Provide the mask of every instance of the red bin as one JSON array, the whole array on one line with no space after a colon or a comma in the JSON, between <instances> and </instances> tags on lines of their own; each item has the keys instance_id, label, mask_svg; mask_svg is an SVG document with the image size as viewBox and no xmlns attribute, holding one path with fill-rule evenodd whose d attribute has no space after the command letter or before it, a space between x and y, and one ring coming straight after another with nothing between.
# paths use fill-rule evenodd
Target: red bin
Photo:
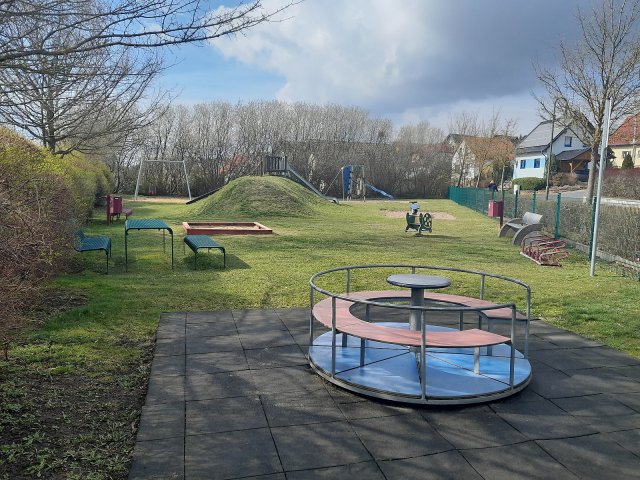
<instances>
[{"instance_id":1,"label":"red bin","mask_svg":"<svg viewBox=\"0 0 640 480\"><path fill-rule=\"evenodd\" d=\"M491 217L502 217L503 213L503 201L499 201L491 200L488 205L488 216Z\"/></svg>"}]
</instances>

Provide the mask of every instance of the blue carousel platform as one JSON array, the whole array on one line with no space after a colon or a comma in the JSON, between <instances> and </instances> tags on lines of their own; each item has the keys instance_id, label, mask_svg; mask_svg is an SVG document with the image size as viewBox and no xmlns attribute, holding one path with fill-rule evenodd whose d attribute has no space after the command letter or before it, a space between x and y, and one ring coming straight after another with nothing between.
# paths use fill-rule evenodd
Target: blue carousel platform
<instances>
[{"instance_id":1,"label":"blue carousel platform","mask_svg":"<svg viewBox=\"0 0 640 480\"><path fill-rule=\"evenodd\" d=\"M334 310L334 329L327 320L314 317L313 300L312 292L311 336L308 357L310 365L320 376L343 388L360 394L403 403L430 404L466 404L481 403L513 395L527 386L532 377L531 365L526 357L529 319L528 312L525 320L506 326L506 330L511 329L511 342L488 346L467 348L455 347L425 347L425 373L421 372L419 348L372 340L341 332L335 328L335 317L341 313ZM312 289L329 297L336 296L345 308L345 299L349 298L348 315L363 318L366 306L368 323L386 328L411 331L409 316L415 309L408 310L395 301L392 308L385 308L378 302L358 299L358 293L337 295L317 287L316 282L325 272L321 272L311 279ZM458 318L471 313L476 319L484 314L481 309L473 310L455 303L425 301L423 308L431 320L425 327L426 338L436 332L460 332L463 328L462 321L458 324ZM482 289L490 277L500 282L513 280L483 272L468 272L482 277ZM523 347L524 354L515 348L515 328L521 328L518 345ZM432 267L409 266L412 272L422 268L427 269ZM363 267L343 267L353 270L360 268L379 268L379 266ZM531 298L527 286L515 280L527 290L527 302ZM326 272L332 273L343 269L334 269ZM313 327L319 321L325 325ZM466 326L474 321L466 320ZM350 280L353 272L346 276Z\"/></svg>"},{"instance_id":2,"label":"blue carousel platform","mask_svg":"<svg viewBox=\"0 0 640 480\"><path fill-rule=\"evenodd\" d=\"M474 374L474 353L472 348L428 348L426 356L426 389L428 402L422 401L419 364L414 353L408 347L372 341L366 341L364 366L360 366L360 339L347 336L347 347L342 347L342 334L337 335L335 376L331 377L332 349L332 333L328 332L316 338L309 349L309 357L312 368L326 379L348 390L384 399L404 401L408 403L458 404L482 402L512 395L523 389L531 380L531 366L520 352L516 351L514 388L510 388L510 348L504 344L492 347L492 355L487 357L487 347L482 348L480 352L481 372ZM397 328L409 328L408 323L380 322L381 325ZM448 328L429 325L426 331L449 330Z\"/></svg>"}]
</instances>

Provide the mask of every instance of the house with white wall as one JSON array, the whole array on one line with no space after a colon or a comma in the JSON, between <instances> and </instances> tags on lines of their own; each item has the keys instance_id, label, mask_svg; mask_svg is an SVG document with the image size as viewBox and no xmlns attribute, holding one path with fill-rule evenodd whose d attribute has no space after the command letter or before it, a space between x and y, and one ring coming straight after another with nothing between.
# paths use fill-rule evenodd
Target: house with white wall
<instances>
[{"instance_id":1,"label":"house with white wall","mask_svg":"<svg viewBox=\"0 0 640 480\"><path fill-rule=\"evenodd\" d=\"M460 186L467 186L476 185L490 173L493 164L507 165L514 159L514 144L516 139L503 136L485 137L451 134L444 140L453 147L452 168L452 184Z\"/></svg>"},{"instance_id":2,"label":"house with white wall","mask_svg":"<svg viewBox=\"0 0 640 480\"><path fill-rule=\"evenodd\" d=\"M610 147L615 157L612 162L613 166L621 168L625 155L629 155L634 163L634 167L640 167L640 113L629 117L623 122L609 138L608 146Z\"/></svg>"},{"instance_id":3,"label":"house with white wall","mask_svg":"<svg viewBox=\"0 0 640 480\"><path fill-rule=\"evenodd\" d=\"M588 147L587 142L578 135L579 128L563 125L557 121L553 122L550 120L539 123L517 146L513 172L513 178L523 178L528 177L545 178L546 172L546 163L550 153L557 156L563 152L574 150L583 150ZM553 128L553 139L551 138Z\"/></svg>"}]
</instances>

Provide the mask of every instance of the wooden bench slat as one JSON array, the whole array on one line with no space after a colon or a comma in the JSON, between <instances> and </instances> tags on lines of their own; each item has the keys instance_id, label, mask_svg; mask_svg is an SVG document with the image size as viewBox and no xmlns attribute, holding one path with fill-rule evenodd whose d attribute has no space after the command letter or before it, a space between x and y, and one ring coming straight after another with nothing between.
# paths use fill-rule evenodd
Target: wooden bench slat
<instances>
[{"instance_id":1,"label":"wooden bench slat","mask_svg":"<svg viewBox=\"0 0 640 480\"><path fill-rule=\"evenodd\" d=\"M459 295L438 293L425 291L425 300L440 301L473 308L486 307L491 307L497 305L487 300L476 299ZM388 290L386 291L368 291L356 292L346 295L350 298L357 300L368 300L377 301L389 299L410 299L410 291L396 290ZM481 313L489 319L506 320L511 320L511 309L505 307L499 309L485 310ZM527 316L520 312L516 312L516 320L526 320ZM337 299L337 304L340 302L346 302L351 306L352 302Z\"/></svg>"},{"instance_id":2,"label":"wooden bench slat","mask_svg":"<svg viewBox=\"0 0 640 480\"><path fill-rule=\"evenodd\" d=\"M393 344L405 345L415 347L421 346L421 332L385 326L367 322L356 317L349 311L354 302L336 298L336 310L335 321L337 330L346 334L361 338ZM510 338L487 331L476 329L469 329L460 331L430 332L426 333L426 347L456 347L460 348L488 346L510 342ZM370 300L403 299L410 298L410 292L391 290L387 291L357 292L349 295L352 300ZM463 306L481 307L496 305L486 301L455 295L426 293L424 298L439 301L446 301ZM333 314L331 298L327 298L315 304L312 311L314 318L327 327L332 329L332 318ZM507 308L494 310L501 316L490 318L501 318L507 310L510 319L511 311Z\"/></svg>"}]
</instances>

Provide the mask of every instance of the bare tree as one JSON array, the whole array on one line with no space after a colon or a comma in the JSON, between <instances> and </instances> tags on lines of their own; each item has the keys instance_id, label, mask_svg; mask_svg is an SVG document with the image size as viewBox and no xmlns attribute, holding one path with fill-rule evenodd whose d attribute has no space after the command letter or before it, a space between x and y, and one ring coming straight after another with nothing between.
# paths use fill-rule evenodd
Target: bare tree
<instances>
[{"instance_id":1,"label":"bare tree","mask_svg":"<svg viewBox=\"0 0 640 480\"><path fill-rule=\"evenodd\" d=\"M547 93L547 98L537 98L543 115L551 118L554 104L558 105L565 123L574 123L581 131L583 138L588 139L591 150L591 167L589 173L587 196L589 201L593 196L595 172L599 157L599 148L602 140L606 99L612 98L612 122L614 123L622 117L636 112L640 98L640 81L638 74L640 67L640 0L603 0L598 6L586 11L578 10L577 16L582 36L577 45L560 44L561 61L558 70L536 66L537 75Z\"/></svg>"},{"instance_id":2,"label":"bare tree","mask_svg":"<svg viewBox=\"0 0 640 480\"><path fill-rule=\"evenodd\" d=\"M472 167L473 155L471 151L462 144L465 137L471 137L479 135L479 118L477 112L471 112L463 111L457 113L449 119L449 133L457 138L455 148L457 149L452 160L452 173L457 179L452 178L458 187L464 186L470 170Z\"/></svg>"},{"instance_id":3,"label":"bare tree","mask_svg":"<svg viewBox=\"0 0 640 480\"><path fill-rule=\"evenodd\" d=\"M57 56L37 55L31 60L39 66L38 71L6 68L0 68L0 121L26 131L54 154L65 154L78 150L85 152L105 147L106 142L117 144L132 131L146 125L157 113L157 102L148 97L149 86L162 69L161 64L155 53L145 54L128 47L111 48ZM61 47L77 42L77 35L74 31L63 37L44 24L40 30L30 32L29 44L55 43ZM147 94L146 108L139 108L138 103Z\"/></svg>"},{"instance_id":4,"label":"bare tree","mask_svg":"<svg viewBox=\"0 0 640 480\"><path fill-rule=\"evenodd\" d=\"M264 22L275 20L277 16L289 7L291 2L273 10L264 10L261 0L252 0L232 8L221 7L212 12L208 8L209 2L198 0L110 0L95 2L84 0L0 0L0 67L33 71L41 71L41 67L32 59L40 57L56 57L118 46L149 48L204 41L239 32ZM27 41L44 26L48 24L52 37L69 36L75 40L63 46L55 43L33 44Z\"/></svg>"}]
</instances>

